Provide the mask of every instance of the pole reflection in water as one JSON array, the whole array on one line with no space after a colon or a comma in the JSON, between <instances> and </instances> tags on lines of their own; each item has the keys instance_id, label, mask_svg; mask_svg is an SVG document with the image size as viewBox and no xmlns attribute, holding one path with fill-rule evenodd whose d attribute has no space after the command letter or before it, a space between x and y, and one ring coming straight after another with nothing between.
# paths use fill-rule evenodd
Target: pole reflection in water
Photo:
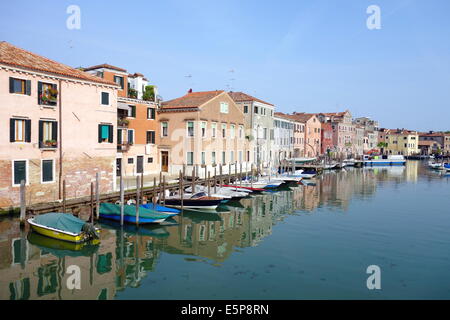
<instances>
[{"instance_id":1,"label":"pole reflection in water","mask_svg":"<svg viewBox=\"0 0 450 320\"><path fill-rule=\"evenodd\" d=\"M449 206L449 177L430 171L419 162L408 162L406 167L353 168L326 172L321 176L302 185L285 186L274 192L269 192L226 203L215 213L185 211L174 218L176 224L169 226L149 226L139 227L102 221L101 243L97 245L54 244L54 240L35 234L20 231L18 220L14 218L3 218L0 222L0 299L91 299L244 298L264 299L335 298L416 298L421 297L450 298L449 291L443 287L450 284L448 251L450 219L444 212ZM377 295L365 288L365 267L374 263L386 271L383 280L388 289ZM67 267L77 265L81 271L81 290L67 288ZM435 282L434 292L426 285L439 277L441 286Z\"/></svg>"}]
</instances>

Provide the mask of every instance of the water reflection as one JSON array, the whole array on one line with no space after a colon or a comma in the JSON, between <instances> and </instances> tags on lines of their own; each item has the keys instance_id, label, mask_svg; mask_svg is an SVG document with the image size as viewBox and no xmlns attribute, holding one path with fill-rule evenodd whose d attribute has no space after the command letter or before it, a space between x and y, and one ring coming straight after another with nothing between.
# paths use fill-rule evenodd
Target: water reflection
<instances>
[{"instance_id":1,"label":"water reflection","mask_svg":"<svg viewBox=\"0 0 450 320\"><path fill-rule=\"evenodd\" d=\"M366 199L374 195L381 184L389 183L398 184L417 181L419 177L430 180L441 177L421 166L419 162L411 162L405 167L351 169L327 172L315 181L315 185L303 186L292 186L281 191L253 196L222 206L217 214L193 212L188 212L174 218L174 226L141 227L127 226L123 228L113 223L102 223L101 244L74 247L69 244L62 245L39 235L20 231L17 219L3 219L0 223L0 299L113 299L119 291L141 286L144 279L148 278L158 267L158 262L162 254L183 255L185 261L208 261L212 264L219 265L227 260L238 248L255 247L271 234L274 226L288 215L295 214L312 214L317 208L322 207L346 211L353 198ZM69 290L66 284L69 276L66 271L70 265L80 266L81 272L81 290Z\"/></svg>"}]
</instances>

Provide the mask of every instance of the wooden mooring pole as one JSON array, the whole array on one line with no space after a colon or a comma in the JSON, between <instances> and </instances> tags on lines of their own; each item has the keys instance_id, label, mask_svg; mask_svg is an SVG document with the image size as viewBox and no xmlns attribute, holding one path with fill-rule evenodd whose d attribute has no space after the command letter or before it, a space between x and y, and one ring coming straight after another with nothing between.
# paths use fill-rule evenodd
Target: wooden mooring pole
<instances>
[{"instance_id":1,"label":"wooden mooring pole","mask_svg":"<svg viewBox=\"0 0 450 320\"><path fill-rule=\"evenodd\" d=\"M120 223L122 227L124 223L124 187L123 174L123 170L121 167L120 182L120 212L121 218Z\"/></svg>"},{"instance_id":2,"label":"wooden mooring pole","mask_svg":"<svg viewBox=\"0 0 450 320\"><path fill-rule=\"evenodd\" d=\"M94 184L95 183L91 182L91 194L90 203L91 219L91 223L94 223Z\"/></svg>"},{"instance_id":3,"label":"wooden mooring pole","mask_svg":"<svg viewBox=\"0 0 450 320\"><path fill-rule=\"evenodd\" d=\"M140 177L141 176L137 175L136 180L136 226L139 226L139 214L140 190Z\"/></svg>"},{"instance_id":4,"label":"wooden mooring pole","mask_svg":"<svg viewBox=\"0 0 450 320\"><path fill-rule=\"evenodd\" d=\"M63 180L63 213L66 213L66 182L67 181Z\"/></svg>"},{"instance_id":5,"label":"wooden mooring pole","mask_svg":"<svg viewBox=\"0 0 450 320\"><path fill-rule=\"evenodd\" d=\"M100 204L99 195L100 197L99 186L100 174L98 171L96 174L95 190L96 196L96 211L95 209L96 215L96 220L100 219L99 218L99 208Z\"/></svg>"},{"instance_id":6,"label":"wooden mooring pole","mask_svg":"<svg viewBox=\"0 0 450 320\"><path fill-rule=\"evenodd\" d=\"M20 226L21 228L25 226L26 212L26 198L25 200L26 191L25 180L21 180L20 185Z\"/></svg>"},{"instance_id":7,"label":"wooden mooring pole","mask_svg":"<svg viewBox=\"0 0 450 320\"><path fill-rule=\"evenodd\" d=\"M214 193L218 192L217 191L217 166L215 166L214 169Z\"/></svg>"},{"instance_id":8,"label":"wooden mooring pole","mask_svg":"<svg viewBox=\"0 0 450 320\"><path fill-rule=\"evenodd\" d=\"M156 195L156 177L154 177L153 188L153 195L152 199L153 203L153 209L156 209L156 204L157 200Z\"/></svg>"},{"instance_id":9,"label":"wooden mooring pole","mask_svg":"<svg viewBox=\"0 0 450 320\"><path fill-rule=\"evenodd\" d=\"M210 172L208 172L207 180L208 192L208 196L211 197L211 191L210 176Z\"/></svg>"}]
</instances>

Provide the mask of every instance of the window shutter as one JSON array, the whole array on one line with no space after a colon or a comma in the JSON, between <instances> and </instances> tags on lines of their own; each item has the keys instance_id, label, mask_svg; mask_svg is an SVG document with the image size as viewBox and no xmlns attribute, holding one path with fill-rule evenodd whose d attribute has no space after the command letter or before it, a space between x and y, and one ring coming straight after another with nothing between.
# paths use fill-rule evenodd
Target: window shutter
<instances>
[{"instance_id":1,"label":"window shutter","mask_svg":"<svg viewBox=\"0 0 450 320\"><path fill-rule=\"evenodd\" d=\"M9 92L11 93L14 93L14 78L10 77L9 80L10 86L9 90L10 88Z\"/></svg>"},{"instance_id":2,"label":"window shutter","mask_svg":"<svg viewBox=\"0 0 450 320\"><path fill-rule=\"evenodd\" d=\"M14 119L10 119L10 142L15 142L15 121ZM12 79L11 77L10 79Z\"/></svg>"},{"instance_id":3,"label":"window shutter","mask_svg":"<svg viewBox=\"0 0 450 320\"><path fill-rule=\"evenodd\" d=\"M26 80L26 95L31 95L31 80Z\"/></svg>"},{"instance_id":4,"label":"window shutter","mask_svg":"<svg viewBox=\"0 0 450 320\"><path fill-rule=\"evenodd\" d=\"M108 141L109 143L113 143L113 126L111 125L107 126L109 127L109 134Z\"/></svg>"},{"instance_id":5,"label":"window shutter","mask_svg":"<svg viewBox=\"0 0 450 320\"><path fill-rule=\"evenodd\" d=\"M38 81L38 104L41 104L42 100L41 98L42 92L42 82Z\"/></svg>"},{"instance_id":6,"label":"window shutter","mask_svg":"<svg viewBox=\"0 0 450 320\"><path fill-rule=\"evenodd\" d=\"M98 142L101 143L102 141L102 131L101 133L102 129L102 125L99 124L98 127Z\"/></svg>"},{"instance_id":7,"label":"window shutter","mask_svg":"<svg viewBox=\"0 0 450 320\"><path fill-rule=\"evenodd\" d=\"M25 120L25 142L31 142L31 120L27 119L29 120Z\"/></svg>"},{"instance_id":8,"label":"window shutter","mask_svg":"<svg viewBox=\"0 0 450 320\"><path fill-rule=\"evenodd\" d=\"M57 141L58 139L58 124L55 120L53 123L52 121L52 140L53 140Z\"/></svg>"},{"instance_id":9,"label":"window shutter","mask_svg":"<svg viewBox=\"0 0 450 320\"><path fill-rule=\"evenodd\" d=\"M119 129L117 131L117 144L121 144L122 142L122 131L123 130Z\"/></svg>"},{"instance_id":10,"label":"window shutter","mask_svg":"<svg viewBox=\"0 0 450 320\"><path fill-rule=\"evenodd\" d=\"M41 120L39 120L39 142L40 144L44 142L43 139L43 121Z\"/></svg>"}]
</instances>

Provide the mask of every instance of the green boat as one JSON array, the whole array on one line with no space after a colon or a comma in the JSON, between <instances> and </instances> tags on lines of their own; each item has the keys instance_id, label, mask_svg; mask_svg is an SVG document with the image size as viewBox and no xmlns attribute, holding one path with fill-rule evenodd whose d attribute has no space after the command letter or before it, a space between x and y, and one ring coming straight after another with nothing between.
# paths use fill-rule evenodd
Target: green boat
<instances>
[{"instance_id":1,"label":"green boat","mask_svg":"<svg viewBox=\"0 0 450 320\"><path fill-rule=\"evenodd\" d=\"M147 209L139 206L139 215L138 224L159 223L163 222L172 215L155 211L151 209ZM121 210L120 205L108 203L101 203L99 212L100 218L117 221L121 221ZM136 224L136 206L124 205L124 222Z\"/></svg>"}]
</instances>

